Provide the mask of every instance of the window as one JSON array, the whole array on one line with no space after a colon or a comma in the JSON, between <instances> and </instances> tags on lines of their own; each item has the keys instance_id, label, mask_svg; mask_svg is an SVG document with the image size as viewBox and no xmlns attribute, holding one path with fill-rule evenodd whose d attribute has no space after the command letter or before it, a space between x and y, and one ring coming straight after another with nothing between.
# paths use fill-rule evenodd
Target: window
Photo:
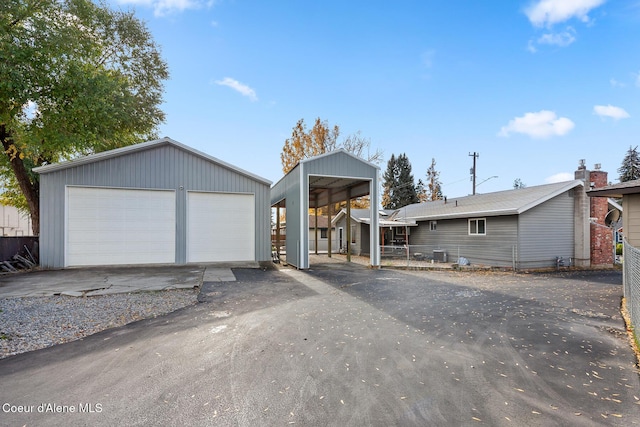
<instances>
[{"instance_id":1,"label":"window","mask_svg":"<svg viewBox=\"0 0 640 427\"><path fill-rule=\"evenodd\" d=\"M395 234L400 236L404 236L405 234L405 228L403 227L396 227L396 229Z\"/></svg>"},{"instance_id":2,"label":"window","mask_svg":"<svg viewBox=\"0 0 640 427\"><path fill-rule=\"evenodd\" d=\"M356 243L356 225L351 225L351 243L354 244Z\"/></svg>"},{"instance_id":3,"label":"window","mask_svg":"<svg viewBox=\"0 0 640 427\"><path fill-rule=\"evenodd\" d=\"M430 221L430 231L436 231L437 229L437 221Z\"/></svg>"},{"instance_id":4,"label":"window","mask_svg":"<svg viewBox=\"0 0 640 427\"><path fill-rule=\"evenodd\" d=\"M327 228L320 228L320 237L324 239L328 238L327 237Z\"/></svg>"},{"instance_id":5,"label":"window","mask_svg":"<svg viewBox=\"0 0 640 427\"><path fill-rule=\"evenodd\" d=\"M481 218L477 219L469 219L469 235L486 235L486 219L484 218Z\"/></svg>"}]
</instances>

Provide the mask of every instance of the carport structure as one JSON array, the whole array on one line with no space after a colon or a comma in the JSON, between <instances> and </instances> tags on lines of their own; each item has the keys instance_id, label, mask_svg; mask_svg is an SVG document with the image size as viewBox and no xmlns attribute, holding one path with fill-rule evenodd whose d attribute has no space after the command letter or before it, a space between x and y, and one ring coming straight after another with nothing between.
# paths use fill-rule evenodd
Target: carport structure
<instances>
[{"instance_id":1,"label":"carport structure","mask_svg":"<svg viewBox=\"0 0 640 427\"><path fill-rule=\"evenodd\" d=\"M279 252L280 245L280 208L286 209L286 235L285 242L287 263L301 269L309 269L309 210L313 208L317 215L318 208L327 207L330 224L333 205L346 201L346 209L350 212L350 201L355 198L370 195L371 229L378 230L378 221L377 208L379 203L378 188L379 167L368 162L344 150L340 149L301 161L271 188L271 206L276 208L276 247ZM379 241L379 233L370 233L370 265L376 267L380 265ZM347 260L350 260L351 251L350 238L351 226L348 222L346 228ZM331 256L333 249L331 245L331 227L328 228L329 243L327 256ZM347 214L349 222L352 216Z\"/></svg>"}]
</instances>

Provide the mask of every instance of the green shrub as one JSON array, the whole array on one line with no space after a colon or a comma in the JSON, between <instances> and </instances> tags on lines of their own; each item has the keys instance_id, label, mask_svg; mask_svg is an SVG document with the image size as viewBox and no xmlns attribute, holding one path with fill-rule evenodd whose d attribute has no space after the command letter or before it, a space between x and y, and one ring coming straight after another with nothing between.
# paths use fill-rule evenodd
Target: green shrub
<instances>
[{"instance_id":1,"label":"green shrub","mask_svg":"<svg viewBox=\"0 0 640 427\"><path fill-rule=\"evenodd\" d=\"M623 245L622 243L618 243L617 245L616 243L616 255L622 255L623 249Z\"/></svg>"}]
</instances>

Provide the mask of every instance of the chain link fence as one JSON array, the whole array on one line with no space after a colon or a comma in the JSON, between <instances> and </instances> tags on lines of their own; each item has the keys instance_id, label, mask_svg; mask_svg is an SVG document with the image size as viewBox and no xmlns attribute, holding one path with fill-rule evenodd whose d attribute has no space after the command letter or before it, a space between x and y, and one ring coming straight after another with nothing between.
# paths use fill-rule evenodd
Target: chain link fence
<instances>
[{"instance_id":1,"label":"chain link fence","mask_svg":"<svg viewBox=\"0 0 640 427\"><path fill-rule=\"evenodd\" d=\"M635 327L640 326L640 250L631 245L624 238L623 245L623 279L624 295L626 303L626 308L630 316L632 325Z\"/></svg>"},{"instance_id":2,"label":"chain link fence","mask_svg":"<svg viewBox=\"0 0 640 427\"><path fill-rule=\"evenodd\" d=\"M548 255L523 257L519 254L516 246L508 244L504 245L494 245L489 248L485 245L454 245L388 245L380 246L381 265L386 266L426 267L433 264L481 267L495 267L515 270L513 271L540 268L555 268L559 269L573 266L574 261L571 254L563 254L549 253Z\"/></svg>"}]
</instances>

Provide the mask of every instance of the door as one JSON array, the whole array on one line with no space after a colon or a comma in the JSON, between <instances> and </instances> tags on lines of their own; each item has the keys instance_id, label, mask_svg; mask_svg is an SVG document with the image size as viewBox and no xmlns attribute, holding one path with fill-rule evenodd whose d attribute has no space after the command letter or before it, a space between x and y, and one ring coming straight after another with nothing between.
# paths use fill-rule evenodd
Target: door
<instances>
[{"instance_id":1,"label":"door","mask_svg":"<svg viewBox=\"0 0 640 427\"><path fill-rule=\"evenodd\" d=\"M253 194L189 192L187 208L187 261L192 263L198 262L255 261L255 203Z\"/></svg>"},{"instance_id":2,"label":"door","mask_svg":"<svg viewBox=\"0 0 640 427\"><path fill-rule=\"evenodd\" d=\"M175 263L176 209L174 190L157 190L81 187L67 187L66 220L66 249L65 266L72 266L142 264Z\"/></svg>"}]
</instances>

